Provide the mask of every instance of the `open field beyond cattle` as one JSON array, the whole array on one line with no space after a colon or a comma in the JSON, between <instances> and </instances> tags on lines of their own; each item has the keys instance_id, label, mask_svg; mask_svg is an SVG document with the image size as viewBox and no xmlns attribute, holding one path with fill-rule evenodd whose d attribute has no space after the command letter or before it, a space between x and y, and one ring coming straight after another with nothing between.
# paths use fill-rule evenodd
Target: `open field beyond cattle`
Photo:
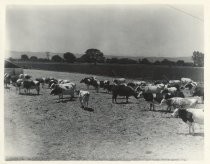
<instances>
[{"instance_id":1,"label":"open field beyond cattle","mask_svg":"<svg viewBox=\"0 0 210 164\"><path fill-rule=\"evenodd\" d=\"M66 63L58 63L48 62L50 63L40 62L16 61L15 63L24 68L38 69L42 70L57 71L64 72L77 73L81 73L99 75L113 77L123 77L139 79L148 80L158 80L166 78L173 79L179 79L183 77L187 77L192 79L195 81L203 82L204 80L204 71L203 67L171 66L172 67L161 65L154 65L132 64L96 64L98 65L83 63L76 63L72 64Z\"/></svg>"},{"instance_id":2,"label":"open field beyond cattle","mask_svg":"<svg viewBox=\"0 0 210 164\"><path fill-rule=\"evenodd\" d=\"M156 107L156 111L149 111L149 105L142 98L138 99L131 97L128 104L125 103L125 99L119 98L118 100L119 104L112 104L111 94L105 93L101 88L98 94L90 87L90 94L89 110L82 109L77 98L70 102L66 96L63 102L56 103L58 96L50 96L50 89L45 88L40 90L40 95L19 95L13 86L10 90L4 90L5 124L5 152L6 160L199 160L203 159L204 135L202 126L195 126L195 130L196 134L193 136L188 134L188 126L180 119L170 117L171 113L165 113L165 106L161 107ZM76 83L78 89L86 89L86 85L78 83L81 79L90 75L84 74L69 73L26 69L23 72L33 76L31 78L42 77L54 77L60 79L68 79ZM112 79L111 77L96 76L99 80ZM37 94L33 89L32 93Z\"/></svg>"}]
</instances>

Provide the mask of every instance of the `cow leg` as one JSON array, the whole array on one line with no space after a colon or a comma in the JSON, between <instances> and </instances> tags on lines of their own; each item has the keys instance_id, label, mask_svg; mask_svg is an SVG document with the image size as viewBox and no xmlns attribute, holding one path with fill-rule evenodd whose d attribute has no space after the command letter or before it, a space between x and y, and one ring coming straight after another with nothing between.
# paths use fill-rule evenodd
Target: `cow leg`
<instances>
[{"instance_id":1,"label":"cow leg","mask_svg":"<svg viewBox=\"0 0 210 164\"><path fill-rule=\"evenodd\" d=\"M126 103L128 103L128 98L130 97L126 96Z\"/></svg>"},{"instance_id":2,"label":"cow leg","mask_svg":"<svg viewBox=\"0 0 210 164\"><path fill-rule=\"evenodd\" d=\"M60 104L61 95L58 95L58 101Z\"/></svg>"},{"instance_id":3,"label":"cow leg","mask_svg":"<svg viewBox=\"0 0 210 164\"><path fill-rule=\"evenodd\" d=\"M152 108L152 103L150 103L150 109L149 110L153 109Z\"/></svg>"},{"instance_id":4,"label":"cow leg","mask_svg":"<svg viewBox=\"0 0 210 164\"><path fill-rule=\"evenodd\" d=\"M192 124L191 122L187 122L187 123L189 126L189 134L191 134Z\"/></svg>"},{"instance_id":5,"label":"cow leg","mask_svg":"<svg viewBox=\"0 0 210 164\"><path fill-rule=\"evenodd\" d=\"M82 108L83 108L82 97L79 97L79 100Z\"/></svg>"},{"instance_id":6,"label":"cow leg","mask_svg":"<svg viewBox=\"0 0 210 164\"><path fill-rule=\"evenodd\" d=\"M114 103L114 94L112 97L112 103Z\"/></svg>"},{"instance_id":7,"label":"cow leg","mask_svg":"<svg viewBox=\"0 0 210 164\"><path fill-rule=\"evenodd\" d=\"M191 134L191 126L189 124L189 134Z\"/></svg>"},{"instance_id":8,"label":"cow leg","mask_svg":"<svg viewBox=\"0 0 210 164\"><path fill-rule=\"evenodd\" d=\"M83 98L81 102L82 102L82 108L85 108Z\"/></svg>"},{"instance_id":9,"label":"cow leg","mask_svg":"<svg viewBox=\"0 0 210 164\"><path fill-rule=\"evenodd\" d=\"M193 122L191 126L192 128L192 132L194 136L194 130L195 126Z\"/></svg>"},{"instance_id":10,"label":"cow leg","mask_svg":"<svg viewBox=\"0 0 210 164\"><path fill-rule=\"evenodd\" d=\"M153 102L152 106L153 104L153 112L155 110L155 106Z\"/></svg>"},{"instance_id":11,"label":"cow leg","mask_svg":"<svg viewBox=\"0 0 210 164\"><path fill-rule=\"evenodd\" d=\"M39 95L39 87L37 90L37 95Z\"/></svg>"}]
</instances>

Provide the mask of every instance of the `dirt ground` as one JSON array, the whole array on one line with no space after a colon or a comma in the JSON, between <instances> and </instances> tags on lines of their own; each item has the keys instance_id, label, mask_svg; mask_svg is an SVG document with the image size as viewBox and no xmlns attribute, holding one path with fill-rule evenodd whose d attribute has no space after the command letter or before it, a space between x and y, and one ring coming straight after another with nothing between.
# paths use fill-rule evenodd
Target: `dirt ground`
<instances>
[{"instance_id":1,"label":"dirt ground","mask_svg":"<svg viewBox=\"0 0 210 164\"><path fill-rule=\"evenodd\" d=\"M40 95L35 95L35 90L32 91L33 95L19 95L13 87L4 90L5 136L5 159L8 160L203 160L204 136L203 126L195 126L196 134L193 136L188 134L188 126L180 118L170 118L171 113L164 113L165 107L157 107L155 111L149 111L149 105L142 99L136 99L131 97L128 104L125 103L125 99L119 98L118 100L119 104L112 104L111 95L103 92L102 88L98 94L90 87L90 100L89 102L90 110L85 110L80 107L79 99L75 98L70 102L66 96L63 102L57 103L57 96L50 95L50 90L46 87L40 91ZM34 78L39 77L53 77L61 79L68 79L76 83L78 89L82 89L86 90L86 86L78 82L88 75L80 74L34 70L24 70L24 72L30 75ZM100 80L113 78L95 76Z\"/></svg>"}]
</instances>

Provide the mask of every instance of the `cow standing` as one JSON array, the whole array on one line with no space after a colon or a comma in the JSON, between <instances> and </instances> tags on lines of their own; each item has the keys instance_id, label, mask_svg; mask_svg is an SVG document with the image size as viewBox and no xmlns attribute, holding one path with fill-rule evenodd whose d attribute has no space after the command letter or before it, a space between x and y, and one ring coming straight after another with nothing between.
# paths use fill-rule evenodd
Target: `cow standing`
<instances>
[{"instance_id":1,"label":"cow standing","mask_svg":"<svg viewBox=\"0 0 210 164\"><path fill-rule=\"evenodd\" d=\"M204 123L204 110L202 109L196 109L192 108L184 109L177 109L179 108L175 109L172 115L172 117L180 117L183 121L189 125L189 134L191 134L191 128L192 130L193 135L194 133L194 124L197 123L203 125Z\"/></svg>"},{"instance_id":2,"label":"cow standing","mask_svg":"<svg viewBox=\"0 0 210 164\"><path fill-rule=\"evenodd\" d=\"M78 95L81 105L82 108L88 108L88 105L90 94L88 91L79 90L75 92L77 93L75 94L79 94Z\"/></svg>"},{"instance_id":3,"label":"cow standing","mask_svg":"<svg viewBox=\"0 0 210 164\"><path fill-rule=\"evenodd\" d=\"M100 83L99 79L98 81L95 77L88 77L83 79L79 82L82 83L86 84L87 88L88 90L89 88L89 86L93 86L95 88L96 92L99 92Z\"/></svg>"},{"instance_id":4,"label":"cow standing","mask_svg":"<svg viewBox=\"0 0 210 164\"><path fill-rule=\"evenodd\" d=\"M11 76L9 74L5 73L4 76L4 85L6 89L7 87L7 85L10 84L11 78Z\"/></svg>"},{"instance_id":5,"label":"cow standing","mask_svg":"<svg viewBox=\"0 0 210 164\"><path fill-rule=\"evenodd\" d=\"M131 87L123 85L115 85L114 87L113 85L112 92L112 102L115 103L113 102L117 103L117 98L118 94L120 96L125 96L126 98L126 103L128 103L128 99L130 96L134 96L137 100L139 97L139 93L137 92Z\"/></svg>"},{"instance_id":6,"label":"cow standing","mask_svg":"<svg viewBox=\"0 0 210 164\"><path fill-rule=\"evenodd\" d=\"M60 102L60 99L63 98L64 95L70 95L72 100L73 96L74 98L74 93L76 89L76 84L72 83L68 83L64 84L56 84L52 90L50 94L52 95L56 95L60 96L57 98L59 98L58 102Z\"/></svg>"},{"instance_id":7,"label":"cow standing","mask_svg":"<svg viewBox=\"0 0 210 164\"><path fill-rule=\"evenodd\" d=\"M160 104L160 105L165 104L167 105L167 110L171 111L171 107L175 108L174 109L178 108L180 109L184 109L188 108L195 107L198 102L198 99L196 98L186 98L176 97L172 97L174 98L164 99L162 100Z\"/></svg>"},{"instance_id":8,"label":"cow standing","mask_svg":"<svg viewBox=\"0 0 210 164\"><path fill-rule=\"evenodd\" d=\"M37 91L37 95L39 95L40 89L40 85L39 81L33 80L35 81L31 80L25 80L20 84L23 85L24 90L25 88L25 93L28 94L30 94L30 90L33 89L35 89Z\"/></svg>"}]
</instances>

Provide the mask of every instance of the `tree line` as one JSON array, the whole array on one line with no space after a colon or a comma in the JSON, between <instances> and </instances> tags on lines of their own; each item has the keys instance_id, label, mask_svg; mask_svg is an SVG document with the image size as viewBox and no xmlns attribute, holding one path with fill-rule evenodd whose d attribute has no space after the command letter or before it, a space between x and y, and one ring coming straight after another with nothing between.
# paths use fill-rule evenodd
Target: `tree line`
<instances>
[{"instance_id":1,"label":"tree line","mask_svg":"<svg viewBox=\"0 0 210 164\"><path fill-rule=\"evenodd\" d=\"M50 60L49 56L49 52L46 52L46 58L37 58L36 56L32 56L29 58L27 54L22 54L20 59L18 60L25 61L31 61L50 62L48 61L55 62L59 62L76 63L74 62L81 63L94 63L95 65L98 63L118 64L136 64L159 65L178 66L190 66L203 67L204 65L204 54L198 51L194 51L192 57L192 62L184 62L183 60L179 60L175 62L167 59L163 59L162 61L157 60L154 62L149 61L147 58L136 60L129 58L119 58L115 57L111 58L105 58L103 53L100 50L96 49L89 49L85 51L85 52L82 56L77 58L73 53L69 52L65 52L62 57L59 55L53 55ZM15 60L11 58L10 58L10 60Z\"/></svg>"}]
</instances>

